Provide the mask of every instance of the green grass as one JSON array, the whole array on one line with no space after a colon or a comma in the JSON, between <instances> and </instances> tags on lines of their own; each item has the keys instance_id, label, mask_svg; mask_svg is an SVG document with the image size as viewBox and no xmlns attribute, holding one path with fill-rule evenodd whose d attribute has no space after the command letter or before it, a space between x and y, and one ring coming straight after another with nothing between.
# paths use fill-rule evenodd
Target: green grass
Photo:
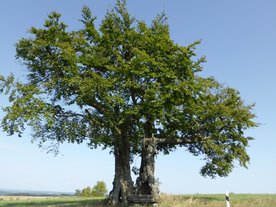
<instances>
[{"instance_id":1,"label":"green grass","mask_svg":"<svg viewBox=\"0 0 276 207\"><path fill-rule=\"evenodd\" d=\"M0 197L0 207L101 207L108 206L104 198L90 198L68 197L4 197ZM165 194L161 195L158 207L225 207L225 196L221 194L213 195L203 195L199 194L195 195L168 195ZM276 206L276 195L262 194L230 194L230 199L231 207L272 207Z\"/></svg>"},{"instance_id":2,"label":"green grass","mask_svg":"<svg viewBox=\"0 0 276 207\"><path fill-rule=\"evenodd\" d=\"M60 207L64 206L69 207L100 207L104 206L105 202L105 198L89 198L69 197L19 197L8 197L2 196L4 197L0 197L0 207Z\"/></svg>"},{"instance_id":3,"label":"green grass","mask_svg":"<svg viewBox=\"0 0 276 207\"><path fill-rule=\"evenodd\" d=\"M160 199L160 202L159 207L215 207L224 207L226 206L225 195L221 194L213 195L215 194L209 195L203 195L197 194L199 195L162 195ZM276 206L276 195L262 194L230 194L230 201L231 207L272 207Z\"/></svg>"}]
</instances>

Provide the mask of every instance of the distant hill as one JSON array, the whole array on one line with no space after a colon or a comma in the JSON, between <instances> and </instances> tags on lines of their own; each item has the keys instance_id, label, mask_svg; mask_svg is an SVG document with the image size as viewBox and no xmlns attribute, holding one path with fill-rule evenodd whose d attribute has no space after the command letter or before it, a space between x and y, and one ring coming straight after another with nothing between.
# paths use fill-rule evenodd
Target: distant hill
<instances>
[{"instance_id":1,"label":"distant hill","mask_svg":"<svg viewBox=\"0 0 276 207\"><path fill-rule=\"evenodd\" d=\"M0 196L71 196L75 193L67 192L62 192L44 191L39 191L21 190L16 190L4 189L0 189Z\"/></svg>"}]
</instances>

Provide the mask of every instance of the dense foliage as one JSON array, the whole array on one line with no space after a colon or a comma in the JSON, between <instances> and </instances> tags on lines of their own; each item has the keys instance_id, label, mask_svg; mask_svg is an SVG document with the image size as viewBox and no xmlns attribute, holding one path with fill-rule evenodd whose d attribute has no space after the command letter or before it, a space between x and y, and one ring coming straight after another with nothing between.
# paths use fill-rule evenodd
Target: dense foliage
<instances>
[{"instance_id":1,"label":"dense foliage","mask_svg":"<svg viewBox=\"0 0 276 207\"><path fill-rule=\"evenodd\" d=\"M145 22L131 17L126 8L126 2L118 0L115 9L108 12L98 28L89 8L83 6L82 15L82 29L72 31L60 20L61 14L52 11L42 28L30 28L30 38L23 38L16 44L17 58L23 62L28 71L27 77L20 81L15 81L14 76L4 77L0 76L0 91L9 94L10 105L4 109L6 114L0 126L9 134L17 133L21 135L27 125L33 128L33 136L42 145L49 142L51 147L63 142L78 143L87 142L90 148L99 147L110 148L115 157L115 167L114 188L111 194L116 203L119 198L126 200L128 194L134 193L130 170L130 164L134 154L142 155L140 174L140 183L154 182L154 177L144 170L150 164L154 169L153 158L158 152L169 153L178 146L184 147L195 156L202 155L206 161L200 172L205 176L227 176L233 169L235 159L242 166L246 167L249 161L246 149L251 138L244 135L245 130L256 125L253 120L252 105L245 105L238 91L220 84L213 77L205 78L199 77L205 57L196 59L195 49L198 41L185 47L177 44L171 39L166 17L163 13L157 16L149 27Z\"/></svg>"}]
</instances>

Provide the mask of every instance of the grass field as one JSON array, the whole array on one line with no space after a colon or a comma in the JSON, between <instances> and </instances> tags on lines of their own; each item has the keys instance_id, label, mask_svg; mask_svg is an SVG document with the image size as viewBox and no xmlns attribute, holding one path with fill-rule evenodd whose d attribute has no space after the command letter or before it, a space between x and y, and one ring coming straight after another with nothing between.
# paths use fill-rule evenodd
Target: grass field
<instances>
[{"instance_id":1,"label":"grass field","mask_svg":"<svg viewBox=\"0 0 276 207\"><path fill-rule=\"evenodd\" d=\"M104 198L92 198L70 197L42 197L16 196L0 196L0 207L53 207L84 207L96 207L105 206L103 205L104 201Z\"/></svg>"},{"instance_id":2,"label":"grass field","mask_svg":"<svg viewBox=\"0 0 276 207\"><path fill-rule=\"evenodd\" d=\"M225 195L202 195L197 195L162 195L160 199L160 202L159 207L224 207L226 206L225 199ZM246 194L230 194L230 201L231 207L276 207L276 195L260 194L262 195Z\"/></svg>"},{"instance_id":3,"label":"grass field","mask_svg":"<svg viewBox=\"0 0 276 207\"><path fill-rule=\"evenodd\" d=\"M0 207L52 207L102 207L107 206L104 198L89 198L67 197L28 197L0 196ZM161 195L158 207L225 207L225 199L224 195L197 195ZM231 207L276 207L276 195L262 194L258 195L250 194L231 194L230 199Z\"/></svg>"}]
</instances>

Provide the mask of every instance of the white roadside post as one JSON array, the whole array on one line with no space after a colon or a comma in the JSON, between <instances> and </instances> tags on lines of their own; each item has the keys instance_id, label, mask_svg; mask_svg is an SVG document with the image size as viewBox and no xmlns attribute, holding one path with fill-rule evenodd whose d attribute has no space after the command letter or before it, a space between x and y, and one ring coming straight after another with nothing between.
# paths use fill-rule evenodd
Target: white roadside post
<instances>
[{"instance_id":1,"label":"white roadside post","mask_svg":"<svg viewBox=\"0 0 276 207\"><path fill-rule=\"evenodd\" d=\"M230 205L229 192L227 190L225 194L226 200L226 207L230 207Z\"/></svg>"}]
</instances>

